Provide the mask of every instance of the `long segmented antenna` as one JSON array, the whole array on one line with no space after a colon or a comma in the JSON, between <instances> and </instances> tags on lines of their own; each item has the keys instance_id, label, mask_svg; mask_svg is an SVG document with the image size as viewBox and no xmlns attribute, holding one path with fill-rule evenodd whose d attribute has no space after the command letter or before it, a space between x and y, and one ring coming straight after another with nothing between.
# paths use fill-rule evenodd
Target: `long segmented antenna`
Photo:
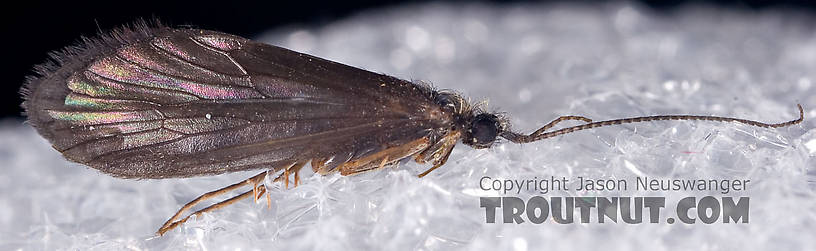
<instances>
[{"instance_id":1,"label":"long segmented antenna","mask_svg":"<svg viewBox=\"0 0 816 251\"><path fill-rule=\"evenodd\" d=\"M549 132L544 132L556 122L560 121L563 117L528 135L521 134L510 131L501 132L502 137L516 143L527 143L587 129L612 125L653 121L666 120L703 120L725 122L736 122L759 127L776 128L794 125L802 122L804 118L804 112L801 105L797 104L799 111L799 118L797 119L781 123L770 124L756 121L729 117L707 116L685 115L667 115L649 116L629 118L592 122L585 124L561 129ZM572 116L564 116L567 117L574 117Z\"/></svg>"}]
</instances>

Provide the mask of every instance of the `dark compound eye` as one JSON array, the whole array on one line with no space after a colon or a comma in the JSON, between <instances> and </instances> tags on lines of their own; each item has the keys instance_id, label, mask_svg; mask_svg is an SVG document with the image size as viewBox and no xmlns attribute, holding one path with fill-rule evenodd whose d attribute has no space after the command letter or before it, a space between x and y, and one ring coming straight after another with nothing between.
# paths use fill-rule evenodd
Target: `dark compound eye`
<instances>
[{"instance_id":1,"label":"dark compound eye","mask_svg":"<svg viewBox=\"0 0 816 251\"><path fill-rule=\"evenodd\" d=\"M475 116L470 125L470 127L465 138L465 143L475 148L488 148L495 140L498 135L500 126L498 117L491 114L483 113Z\"/></svg>"}]
</instances>

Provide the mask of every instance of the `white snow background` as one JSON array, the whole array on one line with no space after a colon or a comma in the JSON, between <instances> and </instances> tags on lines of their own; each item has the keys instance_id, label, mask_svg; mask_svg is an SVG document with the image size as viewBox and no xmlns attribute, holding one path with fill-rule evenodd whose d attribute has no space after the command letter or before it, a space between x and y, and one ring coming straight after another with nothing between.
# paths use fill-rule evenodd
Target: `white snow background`
<instances>
[{"instance_id":1,"label":"white snow background","mask_svg":"<svg viewBox=\"0 0 816 251\"><path fill-rule=\"evenodd\" d=\"M697 250L816 250L816 128L816 28L813 18L794 10L738 11L706 6L691 6L660 14L633 4L524 4L512 5L432 3L371 10L320 27L296 26L277 28L255 39L400 78L428 81L438 88L458 90L475 101L488 100L488 111L505 111L517 131L530 132L560 115L583 115L597 120L659 114L691 114L733 116L775 123L797 118L796 103L805 106L805 123L787 128L767 129L732 123L696 122L651 122L583 131L525 145L502 142L485 151L459 144L445 166L421 179L414 176L429 167L411 163L359 176L311 176L306 167L302 186L286 190L268 183L272 192L272 208L246 200L187 223L159 238L153 232L183 204L203 193L243 180L259 171L208 177L161 180L126 180L114 178L78 164L67 162L27 125L17 121L3 121L0 126L0 250L362 250L642 250L692 249ZM487 223L478 197L504 195L478 188L482 176L505 179L530 179L550 176L604 178L750 179L748 190L724 195L750 197L750 223L667 224L664 217L658 224L592 223L559 224L549 220L543 224ZM673 204L685 196L723 195L717 192L647 192L641 191L581 192L552 191L544 196L666 196L664 215L673 216ZM541 195L534 191L523 191L520 198Z\"/></svg>"}]
</instances>

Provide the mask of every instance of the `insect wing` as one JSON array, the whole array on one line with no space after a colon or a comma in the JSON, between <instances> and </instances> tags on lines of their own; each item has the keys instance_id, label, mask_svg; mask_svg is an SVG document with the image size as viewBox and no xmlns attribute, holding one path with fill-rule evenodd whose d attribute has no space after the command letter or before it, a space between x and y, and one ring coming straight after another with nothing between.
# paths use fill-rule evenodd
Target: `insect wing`
<instances>
[{"instance_id":1,"label":"insect wing","mask_svg":"<svg viewBox=\"0 0 816 251\"><path fill-rule=\"evenodd\" d=\"M25 109L31 124L67 158L116 176L132 178L162 178L214 174L260 168L283 168L294 163L316 159L329 160L334 166L428 136L434 128L446 127L448 122L427 114L440 114L430 95L430 89L405 81L223 33L192 29L142 28L121 31L110 37L88 43L84 49L76 49L57 56L58 66L45 66L41 70L43 76L30 81L26 87Z\"/></svg>"}]
</instances>

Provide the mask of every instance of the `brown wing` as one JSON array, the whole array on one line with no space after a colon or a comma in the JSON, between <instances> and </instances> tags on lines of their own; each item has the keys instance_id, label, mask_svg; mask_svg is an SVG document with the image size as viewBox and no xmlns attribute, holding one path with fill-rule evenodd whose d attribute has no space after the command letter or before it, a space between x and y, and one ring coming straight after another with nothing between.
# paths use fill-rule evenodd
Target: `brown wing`
<instances>
[{"instance_id":1,"label":"brown wing","mask_svg":"<svg viewBox=\"0 0 816 251\"><path fill-rule=\"evenodd\" d=\"M58 57L59 65L42 67L42 77L31 80L24 91L28 93L23 105L33 126L70 160L84 164L116 176L131 178L162 178L214 174L260 168L281 168L314 159L325 160L328 171L342 163L359 159L374 153L437 134L439 129L449 128L451 121L433 101L431 89L402 80L222 33L194 29L142 28L120 31L111 36L89 42L84 48L71 50Z\"/></svg>"}]
</instances>

